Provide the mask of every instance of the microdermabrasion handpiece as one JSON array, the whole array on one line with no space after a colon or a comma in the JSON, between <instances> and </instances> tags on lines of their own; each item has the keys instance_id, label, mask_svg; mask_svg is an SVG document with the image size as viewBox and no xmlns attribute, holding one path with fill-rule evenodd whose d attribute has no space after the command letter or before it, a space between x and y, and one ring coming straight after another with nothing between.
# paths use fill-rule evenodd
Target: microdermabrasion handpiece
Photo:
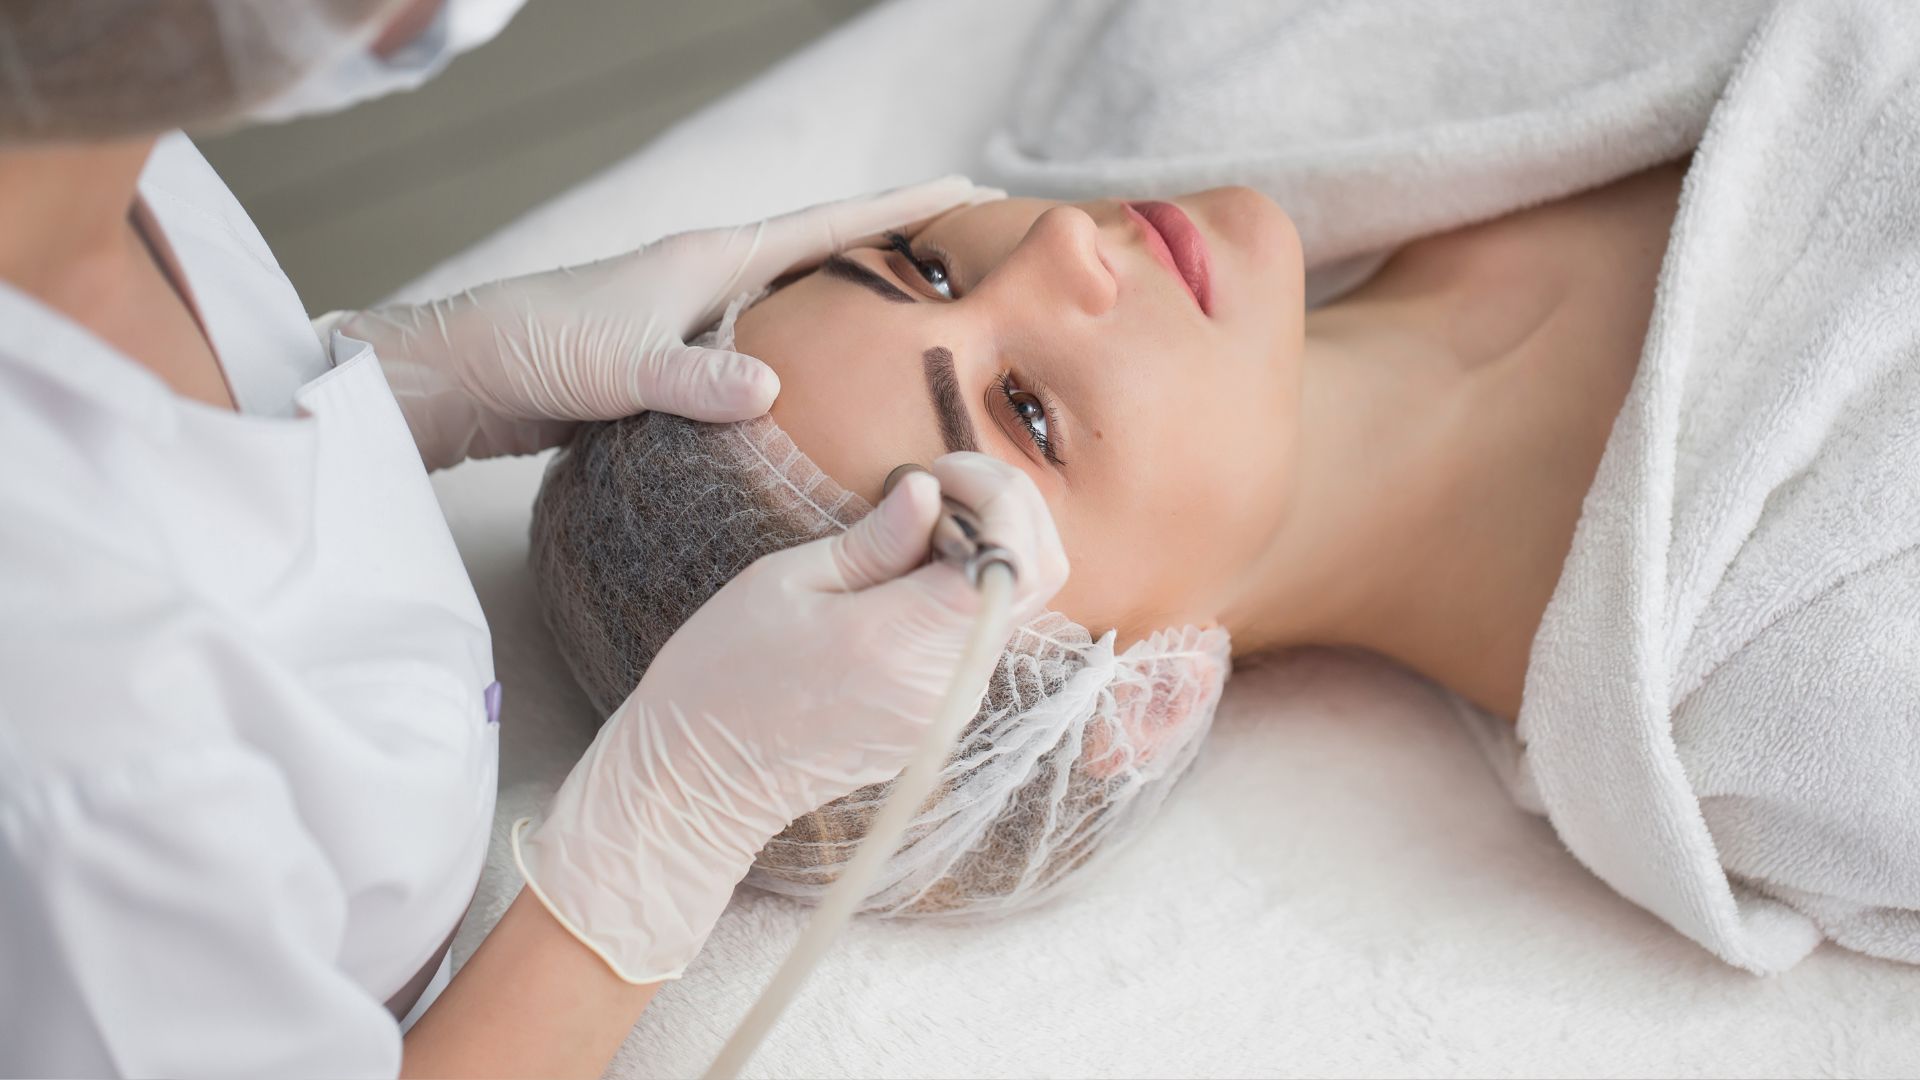
<instances>
[{"instance_id":1,"label":"microdermabrasion handpiece","mask_svg":"<svg viewBox=\"0 0 1920 1080\"><path fill-rule=\"evenodd\" d=\"M977 586L981 572L991 563L1001 563L1017 578L1017 569L1009 551L983 539L978 517L970 508L957 500L942 494L943 511L932 531L931 544L935 557L963 571L969 583ZM917 464L907 463L894 468L883 482L883 498L909 473L931 471Z\"/></svg>"},{"instance_id":2,"label":"microdermabrasion handpiece","mask_svg":"<svg viewBox=\"0 0 1920 1080\"><path fill-rule=\"evenodd\" d=\"M980 607L946 691L918 747L869 821L867 834L821 898L794 946L704 1075L710 1080L731 1080L737 1076L835 938L879 880L886 861L898 848L941 779L949 754L979 706L981 696L1009 634L1016 567L1009 552L982 539L977 515L959 501L943 496L943 510L933 530L934 557L960 567L979 591ZM923 467L909 464L895 469L882 486L889 492L905 474ZM1004 573L989 572L996 563Z\"/></svg>"}]
</instances>

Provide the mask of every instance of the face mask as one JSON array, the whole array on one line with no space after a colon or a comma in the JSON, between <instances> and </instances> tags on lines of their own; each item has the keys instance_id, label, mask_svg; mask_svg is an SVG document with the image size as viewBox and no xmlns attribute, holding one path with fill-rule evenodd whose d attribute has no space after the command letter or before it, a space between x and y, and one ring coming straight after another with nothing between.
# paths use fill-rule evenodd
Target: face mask
<instances>
[{"instance_id":1,"label":"face mask","mask_svg":"<svg viewBox=\"0 0 1920 1080\"><path fill-rule=\"evenodd\" d=\"M366 45L356 46L332 62L326 62L242 113L243 123L274 123L300 117L334 112L394 92L413 89L439 73L455 57L492 39L506 24L526 0L444 0L430 25L412 40L387 56L375 56Z\"/></svg>"}]
</instances>

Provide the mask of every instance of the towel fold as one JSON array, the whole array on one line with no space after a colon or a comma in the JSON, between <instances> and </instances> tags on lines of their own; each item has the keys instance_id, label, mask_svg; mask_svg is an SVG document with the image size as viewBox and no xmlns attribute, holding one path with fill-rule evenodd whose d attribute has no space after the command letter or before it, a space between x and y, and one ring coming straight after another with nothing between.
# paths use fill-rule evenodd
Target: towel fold
<instances>
[{"instance_id":1,"label":"towel fold","mask_svg":"<svg viewBox=\"0 0 1920 1080\"><path fill-rule=\"evenodd\" d=\"M1789 967L1824 939L1871 954L1920 964L1920 9L1900 0L1591 4L1472 0L1436 5L1359 0L1065 4L1038 41L1014 118L988 149L999 180L1012 188L1063 195L1165 194L1223 182L1263 188L1294 216L1322 294L1350 283L1355 262L1418 237L1589 188L1694 149L1638 374L1606 447L1561 580L1535 640L1518 727L1478 718L1522 804L1545 813L1573 854L1609 884L1732 964L1761 973Z\"/></svg>"},{"instance_id":2,"label":"towel fold","mask_svg":"<svg viewBox=\"0 0 1920 1080\"><path fill-rule=\"evenodd\" d=\"M1024 194L1069 198L1112 195L1168 196L1231 183L1259 187L1294 219L1314 277L1340 277L1339 265L1425 236L1575 193L1681 156L1696 143L1746 41L1773 0L1668 0L1599 4L1582 0L1212 0L1199 5L1172 0L1060 0L1040 25L1006 123L990 137L985 157L992 180Z\"/></svg>"}]
</instances>

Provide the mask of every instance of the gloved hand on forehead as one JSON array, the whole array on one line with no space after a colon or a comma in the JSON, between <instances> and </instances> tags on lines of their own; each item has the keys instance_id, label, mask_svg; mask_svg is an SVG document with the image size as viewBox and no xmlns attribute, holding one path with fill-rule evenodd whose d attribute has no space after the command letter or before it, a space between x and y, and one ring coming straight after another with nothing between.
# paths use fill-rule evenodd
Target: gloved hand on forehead
<instances>
[{"instance_id":1,"label":"gloved hand on forehead","mask_svg":"<svg viewBox=\"0 0 1920 1080\"><path fill-rule=\"evenodd\" d=\"M984 537L1009 551L1018 570L1010 628L1036 616L1067 579L1067 561L1047 507L1029 477L1005 463L977 454L952 454L899 484L874 511L845 532L761 558L719 591L673 635L564 783L538 829L523 838L516 825L516 855L531 888L564 925L630 983L677 977L697 952L761 848L792 820L831 800L898 774L930 725L980 611L981 596L952 565L925 562L943 490L978 512Z\"/></svg>"},{"instance_id":2,"label":"gloved hand on forehead","mask_svg":"<svg viewBox=\"0 0 1920 1080\"><path fill-rule=\"evenodd\" d=\"M564 442L578 421L616 419L650 409L706 421L734 421L762 415L779 392L778 378L762 362L733 351L689 346L686 339L713 324L733 298L762 289L793 266L810 264L865 238L926 220L956 206L1001 196L958 176L832 203L759 222L672 235L633 252L597 262L494 282L438 301L327 315L314 324L324 334L333 330L372 343L429 469L449 466L467 458L535 452Z\"/></svg>"}]
</instances>

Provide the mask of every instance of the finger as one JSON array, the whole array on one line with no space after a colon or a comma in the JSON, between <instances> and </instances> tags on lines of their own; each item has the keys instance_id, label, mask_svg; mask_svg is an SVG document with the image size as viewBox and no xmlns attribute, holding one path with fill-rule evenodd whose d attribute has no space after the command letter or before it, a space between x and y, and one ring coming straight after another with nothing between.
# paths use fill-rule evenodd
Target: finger
<instances>
[{"instance_id":1,"label":"finger","mask_svg":"<svg viewBox=\"0 0 1920 1080\"><path fill-rule=\"evenodd\" d=\"M916 231L930 221L953 210L1004 196L1004 192L977 186L964 176L951 175L924 182L821 206L818 216L825 229L819 254L877 240L889 231ZM802 242L809 236L799 215L791 215Z\"/></svg>"},{"instance_id":2,"label":"finger","mask_svg":"<svg viewBox=\"0 0 1920 1080\"><path fill-rule=\"evenodd\" d=\"M940 507L940 486L933 476L917 472L903 478L873 512L831 540L829 547L841 591L858 591L899 577L927 560L931 531Z\"/></svg>"},{"instance_id":3,"label":"finger","mask_svg":"<svg viewBox=\"0 0 1920 1080\"><path fill-rule=\"evenodd\" d=\"M757 358L727 350L686 345L659 351L651 359L632 365L634 381L628 396L635 404L633 411L649 410L666 412L705 422L732 422L765 415L780 391L778 374Z\"/></svg>"},{"instance_id":4,"label":"finger","mask_svg":"<svg viewBox=\"0 0 1920 1080\"><path fill-rule=\"evenodd\" d=\"M943 493L970 508L979 519L983 539L1007 550L1015 562L1017 580L1014 608L1021 614L1034 614L1066 583L1069 564L1047 504L1032 481L1021 469L979 453L954 453L939 458L931 466Z\"/></svg>"},{"instance_id":5,"label":"finger","mask_svg":"<svg viewBox=\"0 0 1920 1080\"><path fill-rule=\"evenodd\" d=\"M653 283L650 292L660 309L677 313L677 327L684 337L712 323L733 299L760 292L788 270L812 268L830 254L863 243L876 243L888 231L915 231L926 222L953 209L1004 196L1002 191L977 187L963 177L951 176L874 195L864 195L815 206L760 222L677 234L662 238L626 259L631 266L672 265L679 270L668 283Z\"/></svg>"},{"instance_id":6,"label":"finger","mask_svg":"<svg viewBox=\"0 0 1920 1080\"><path fill-rule=\"evenodd\" d=\"M815 206L767 221L744 278L749 288L759 288L791 268L819 262L828 255L862 243L875 242L888 231L916 231L919 226L952 209L972 204L982 191L962 176L950 176L873 195L866 195Z\"/></svg>"}]
</instances>

